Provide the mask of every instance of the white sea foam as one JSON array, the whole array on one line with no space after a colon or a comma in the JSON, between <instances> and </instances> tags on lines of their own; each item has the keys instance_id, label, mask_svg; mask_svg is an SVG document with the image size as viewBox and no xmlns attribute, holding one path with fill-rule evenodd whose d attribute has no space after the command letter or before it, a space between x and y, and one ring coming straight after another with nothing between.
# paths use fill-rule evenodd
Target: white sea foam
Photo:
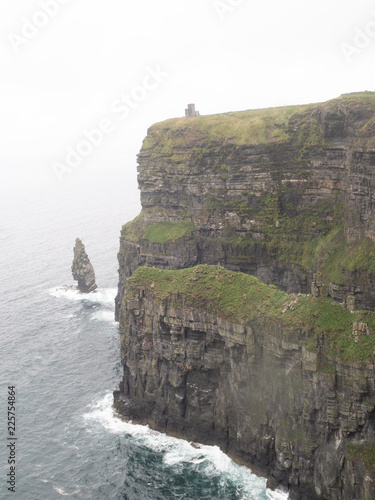
<instances>
[{"instance_id":1,"label":"white sea foam","mask_svg":"<svg viewBox=\"0 0 375 500\"><path fill-rule=\"evenodd\" d=\"M73 285L69 286L61 286L52 288L48 290L49 295L50 295L57 298L64 298L70 300L82 300L82 294L80 294L77 288Z\"/></svg>"},{"instance_id":2,"label":"white sea foam","mask_svg":"<svg viewBox=\"0 0 375 500\"><path fill-rule=\"evenodd\" d=\"M265 490L265 479L255 476L248 468L236 464L216 446L211 446L194 443L168 436L162 433L153 430L146 426L132 424L124 421L114 415L113 406L113 393L107 393L104 397L89 406L87 411L83 416L87 432L102 432L103 428L107 431L117 434L126 434L130 435L141 444L156 452L164 454L163 461L166 466L178 467L186 463L199 466L200 472L208 476L220 475L240 485L243 489L244 495L243 500L249 500L259 498L266 493L268 500L287 500L287 494L277 491Z\"/></svg>"},{"instance_id":3,"label":"white sea foam","mask_svg":"<svg viewBox=\"0 0 375 500\"><path fill-rule=\"evenodd\" d=\"M105 309L97 311L96 312L92 314L91 318L93 321L104 322L110 322L114 324L116 324L115 320L114 319L114 313L113 309Z\"/></svg>"},{"instance_id":4,"label":"white sea foam","mask_svg":"<svg viewBox=\"0 0 375 500\"><path fill-rule=\"evenodd\" d=\"M88 299L86 300L92 300L93 302L97 302L103 304L108 304L113 305L117 293L117 289L115 288L98 288L93 292L87 295Z\"/></svg>"},{"instance_id":5,"label":"white sea foam","mask_svg":"<svg viewBox=\"0 0 375 500\"><path fill-rule=\"evenodd\" d=\"M65 492L64 490L54 485L53 484L53 489L58 493L63 496L70 496L70 494Z\"/></svg>"},{"instance_id":6,"label":"white sea foam","mask_svg":"<svg viewBox=\"0 0 375 500\"><path fill-rule=\"evenodd\" d=\"M98 401L88 406L88 412L83 415L83 419L87 425L87 430L92 432L96 431L98 432L103 428L112 433L119 434L125 433L140 436L146 436L155 431L151 431L148 426L134 425L124 421L114 415L112 404L113 404L113 397L112 393L108 393Z\"/></svg>"},{"instance_id":7,"label":"white sea foam","mask_svg":"<svg viewBox=\"0 0 375 500\"><path fill-rule=\"evenodd\" d=\"M52 288L47 291L52 296L58 298L64 298L68 300L77 301L85 301L102 304L103 305L113 305L117 290L116 288L99 288L88 294L82 294L74 285L62 286Z\"/></svg>"},{"instance_id":8,"label":"white sea foam","mask_svg":"<svg viewBox=\"0 0 375 500\"><path fill-rule=\"evenodd\" d=\"M278 491L267 491L266 494L268 499L273 500L286 500L288 497L289 496L285 493Z\"/></svg>"},{"instance_id":9,"label":"white sea foam","mask_svg":"<svg viewBox=\"0 0 375 500\"><path fill-rule=\"evenodd\" d=\"M281 490L270 491L272 490L267 490L266 493L268 499L271 500L285 500L288 498L288 494L280 491Z\"/></svg>"}]
</instances>

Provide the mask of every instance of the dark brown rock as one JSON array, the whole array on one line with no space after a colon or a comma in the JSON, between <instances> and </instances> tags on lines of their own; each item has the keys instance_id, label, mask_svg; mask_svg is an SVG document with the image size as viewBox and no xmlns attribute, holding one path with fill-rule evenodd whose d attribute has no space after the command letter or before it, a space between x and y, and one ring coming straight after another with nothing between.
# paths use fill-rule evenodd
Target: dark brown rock
<instances>
[{"instance_id":1,"label":"dark brown rock","mask_svg":"<svg viewBox=\"0 0 375 500\"><path fill-rule=\"evenodd\" d=\"M229 270L250 274L289 293L311 293L317 299L328 296L350 310L375 309L375 102L375 93L368 92L333 100L326 103L280 110L254 111L168 121L151 126L138 157L142 212L137 219L123 227L119 255L119 285L116 300L116 315L120 322L121 346L124 378L115 394L115 407L124 417L188 439L219 445L224 451L263 472L271 488L282 485L288 489L292 500L346 500L375 498L374 479L359 461L352 461L346 447L354 443L370 443L375 440L375 409L374 362L365 366L342 361L331 354L323 336L316 339L317 353L306 349L302 332L287 336L277 322L268 325L231 323L209 313L185 307L183 296L156 301L150 285L136 295L125 297L127 280L140 265L175 270L202 264L219 264ZM349 256L364 243L365 251L354 259L335 260L336 254ZM312 255L323 241L322 252ZM303 259L299 250L309 248Z\"/></svg>"},{"instance_id":2,"label":"dark brown rock","mask_svg":"<svg viewBox=\"0 0 375 500\"><path fill-rule=\"evenodd\" d=\"M228 321L204 311L185 309L183 296L176 294L160 301L154 298L152 289L143 289L124 300L120 317L120 329L124 374L120 390L115 393L115 407L120 414L136 423L148 424L155 429L190 440L219 445L224 452L267 476L269 487L286 487L292 500L346 500L375 498L375 481L360 463L352 461L346 453L349 443L369 442L375 438L375 408L374 363L364 366L331 358L323 339L319 353L309 351L303 346L308 331L282 331L277 320L266 329L258 324L245 324ZM323 362L330 363L330 370L320 369Z\"/></svg>"},{"instance_id":3,"label":"dark brown rock","mask_svg":"<svg viewBox=\"0 0 375 500\"><path fill-rule=\"evenodd\" d=\"M348 295L353 296L356 309L375 309L375 274L367 269L342 271L341 283L337 283L321 269L325 253L310 267L292 252L307 242L326 236L334 228L341 227L344 244L351 249L366 239L373 245L375 241L375 142L373 138L375 105L374 93L370 92L341 98L295 110L281 128L269 121L256 137L241 135L239 145L235 137L236 131L231 131L231 114L220 115L207 126L208 117L198 117L188 121L183 119L162 122L151 127L138 158L138 181L141 192L142 214L137 224L139 231L128 238L125 227L122 235L119 257L119 291L116 300L116 314L118 318L126 280L141 265L178 269L199 264L220 264L229 269L255 275L268 284L274 284L288 293L310 293L315 272L322 272L321 292L344 304ZM158 243L145 237L141 229L155 224L187 220L194 224L194 231L182 238ZM244 123L251 112L238 113ZM280 119L277 110L271 110L276 120Z\"/></svg>"},{"instance_id":4,"label":"dark brown rock","mask_svg":"<svg viewBox=\"0 0 375 500\"><path fill-rule=\"evenodd\" d=\"M73 250L74 252L74 257L72 265L72 272L74 280L78 281L78 288L81 293L89 293L95 290L97 287L95 280L95 274L94 269L89 259L84 246L81 240L77 237L75 246Z\"/></svg>"}]
</instances>

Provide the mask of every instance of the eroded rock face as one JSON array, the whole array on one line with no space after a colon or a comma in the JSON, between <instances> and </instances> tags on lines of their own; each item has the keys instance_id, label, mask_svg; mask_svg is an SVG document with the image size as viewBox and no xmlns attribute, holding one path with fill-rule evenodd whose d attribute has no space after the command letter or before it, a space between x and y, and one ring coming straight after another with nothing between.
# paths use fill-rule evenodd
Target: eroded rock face
<instances>
[{"instance_id":1,"label":"eroded rock face","mask_svg":"<svg viewBox=\"0 0 375 500\"><path fill-rule=\"evenodd\" d=\"M330 358L323 338L317 352L311 352L304 347L306 331L284 332L276 322L265 329L256 324L233 323L206 312L184 309L184 297L177 295L161 302L154 297L151 289L143 289L124 301L120 318L120 329L124 378L119 391L115 393L115 408L125 417L159 430L208 444L218 444L221 449L265 474L271 487L283 486L290 491L290 499L301 500L333 499L338 500L375 499L375 483L360 463L352 461L347 452L347 445L353 442L369 442L375 438L375 405L374 364L363 366Z\"/></svg>"},{"instance_id":2,"label":"eroded rock face","mask_svg":"<svg viewBox=\"0 0 375 500\"><path fill-rule=\"evenodd\" d=\"M375 140L375 93L368 93L343 97L321 104L272 110L264 116L263 110L195 118L188 120L168 120L151 127L138 156L138 180L141 193L142 213L130 232L128 225L124 226L119 255L119 290L116 302L116 313L118 317L127 278L140 266L153 266L165 269L179 269L200 264L220 264L228 269L254 275L266 283L275 285L289 293L310 293L316 272L321 276L321 292L344 304L348 296L353 296L356 309L375 309L375 273L366 267L365 246L373 248L375 240ZM181 237L159 240L147 236L147 228L191 221L193 230ZM328 255L333 260L333 255L345 246L348 256L354 249L364 265L351 269L350 259L325 264ZM324 237L319 256L313 242Z\"/></svg>"},{"instance_id":3,"label":"eroded rock face","mask_svg":"<svg viewBox=\"0 0 375 500\"><path fill-rule=\"evenodd\" d=\"M72 266L72 272L74 280L78 281L78 288L81 293L89 293L93 291L97 288L94 269L91 263L85 250L85 247L82 242L78 237L73 251L74 251L74 256Z\"/></svg>"},{"instance_id":4,"label":"eroded rock face","mask_svg":"<svg viewBox=\"0 0 375 500\"><path fill-rule=\"evenodd\" d=\"M142 212L138 218L123 227L119 255L119 285L115 311L119 320L124 379L115 395L115 407L125 417L189 439L220 445L223 450L260 469L268 478L270 487L281 484L290 490L290 498L301 500L346 500L375 498L374 480L359 461L352 461L347 445L375 442L375 411L374 362L363 365L340 361L339 353L333 355L323 334L314 351L308 350L304 331L284 332L277 321L262 327L262 322L235 323L186 305L184 295L155 300L152 284L124 299L129 277L141 266L175 270L202 264L219 264L228 270L250 274L289 293L311 294L318 300L328 296L350 311L375 309L375 93L370 92L309 106L166 121L151 127L138 157ZM350 332L360 344L363 326L354 325Z\"/></svg>"}]
</instances>

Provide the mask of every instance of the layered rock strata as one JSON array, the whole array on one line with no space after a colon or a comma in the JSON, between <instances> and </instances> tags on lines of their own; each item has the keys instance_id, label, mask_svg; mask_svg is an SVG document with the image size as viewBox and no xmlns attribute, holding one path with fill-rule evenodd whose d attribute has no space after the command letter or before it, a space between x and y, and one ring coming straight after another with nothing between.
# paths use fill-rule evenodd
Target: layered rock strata
<instances>
[{"instance_id":1,"label":"layered rock strata","mask_svg":"<svg viewBox=\"0 0 375 500\"><path fill-rule=\"evenodd\" d=\"M348 296L353 296L356 309L375 309L374 241L375 237L374 199L375 185L375 93L368 92L360 94L349 94L322 104L240 112L165 121L150 127L138 158L142 209L141 216L123 228L119 258L120 270L119 291L116 301L117 317L125 288L125 281L137 267L144 265L172 269L178 269L199 264L220 264L229 269L255 275L266 283L272 283L288 292L309 293L314 280L321 284L321 292L344 304Z\"/></svg>"},{"instance_id":2,"label":"layered rock strata","mask_svg":"<svg viewBox=\"0 0 375 500\"><path fill-rule=\"evenodd\" d=\"M74 280L78 281L78 288L81 293L89 293L93 291L97 288L94 269L92 265L86 252L85 247L82 242L78 237L76 240L74 250L73 248L74 256L72 266L72 273Z\"/></svg>"},{"instance_id":3,"label":"layered rock strata","mask_svg":"<svg viewBox=\"0 0 375 500\"><path fill-rule=\"evenodd\" d=\"M164 271L145 268L138 270L130 280L129 289L121 308L120 323L122 358L124 377L119 391L115 392L115 407L119 413L134 422L148 424L155 429L202 443L218 444L222 450L266 475L269 487L283 487L289 491L289 498L296 500L334 499L338 500L375 499L375 479L364 464L362 454L357 460L350 451L375 440L374 334L365 337L367 325L355 321L363 313L351 314L323 299L315 299L310 296L289 296L256 281L237 281L233 274L222 269L199 266L182 276L189 286L178 292L178 280ZM228 300L224 295L230 286L240 288L246 308ZM220 283L212 297L205 299L204 290L209 282ZM327 322L329 316L338 327L325 328L319 323ZM360 355L363 348L368 351L361 363L350 361ZM364 336L353 338L353 328L363 330ZM246 315L240 320L236 316L238 309ZM375 321L375 314L368 315L368 321Z\"/></svg>"},{"instance_id":4,"label":"layered rock strata","mask_svg":"<svg viewBox=\"0 0 375 500\"><path fill-rule=\"evenodd\" d=\"M119 256L119 284L115 313L120 322L121 348L124 378L115 396L116 409L125 417L186 438L220 445L224 451L267 474L270 487L281 485L290 491L290 498L301 500L346 500L375 498L375 412L374 365L375 335L375 275L375 92L344 95L327 103L170 120L150 127L138 158L142 213L122 229ZM263 285L253 275L271 286Z\"/></svg>"}]
</instances>

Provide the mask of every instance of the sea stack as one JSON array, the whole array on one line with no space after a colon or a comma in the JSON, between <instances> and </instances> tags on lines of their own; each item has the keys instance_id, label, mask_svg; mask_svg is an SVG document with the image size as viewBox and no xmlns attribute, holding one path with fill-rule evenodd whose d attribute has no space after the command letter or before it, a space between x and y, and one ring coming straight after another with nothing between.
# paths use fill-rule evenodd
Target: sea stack
<instances>
[{"instance_id":1,"label":"sea stack","mask_svg":"<svg viewBox=\"0 0 375 500\"><path fill-rule=\"evenodd\" d=\"M91 263L85 250L85 247L82 242L78 237L73 251L74 251L74 257L72 265L72 272L74 280L78 281L78 288L81 293L89 293L95 290L97 286L95 279L95 274L94 269Z\"/></svg>"}]
</instances>

